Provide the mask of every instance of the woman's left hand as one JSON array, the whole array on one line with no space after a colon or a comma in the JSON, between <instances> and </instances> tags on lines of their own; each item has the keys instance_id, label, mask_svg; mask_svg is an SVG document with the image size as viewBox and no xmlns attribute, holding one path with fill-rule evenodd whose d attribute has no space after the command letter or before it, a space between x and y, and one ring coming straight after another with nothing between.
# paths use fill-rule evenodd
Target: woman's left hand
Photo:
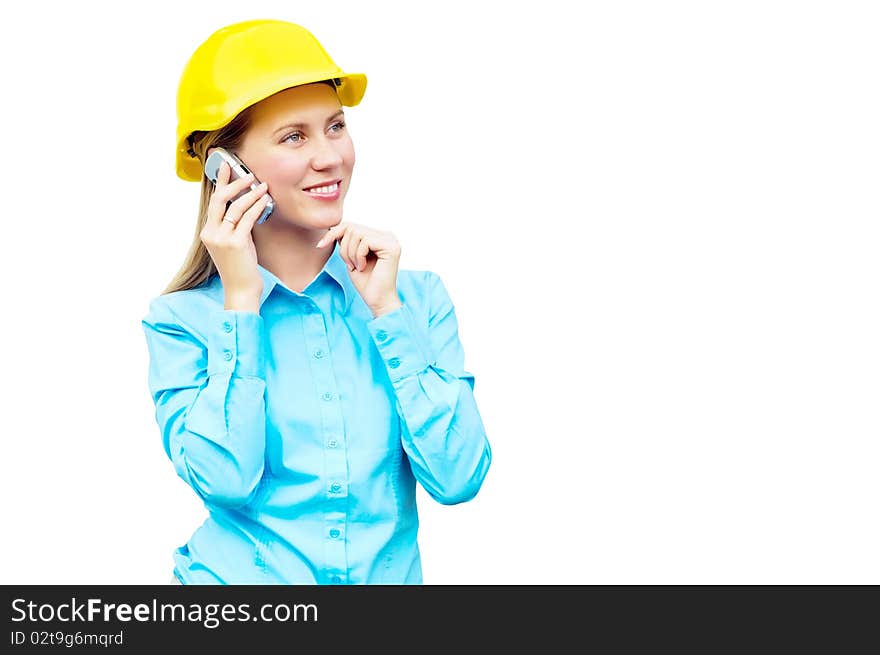
<instances>
[{"instance_id":1,"label":"woman's left hand","mask_svg":"<svg viewBox=\"0 0 880 655\"><path fill-rule=\"evenodd\" d=\"M349 268L349 274L360 295L376 317L395 310L402 306L397 290L397 276L401 247L395 236L391 232L376 230L364 225L342 222L328 230L315 247L319 248L340 239L340 255Z\"/></svg>"}]
</instances>

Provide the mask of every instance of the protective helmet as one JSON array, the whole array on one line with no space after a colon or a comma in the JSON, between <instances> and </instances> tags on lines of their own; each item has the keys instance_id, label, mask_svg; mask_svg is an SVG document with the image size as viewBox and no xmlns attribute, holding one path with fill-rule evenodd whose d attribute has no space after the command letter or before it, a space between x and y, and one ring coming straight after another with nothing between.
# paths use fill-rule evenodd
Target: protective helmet
<instances>
[{"instance_id":1,"label":"protective helmet","mask_svg":"<svg viewBox=\"0 0 880 655\"><path fill-rule=\"evenodd\" d=\"M189 138L194 131L211 131L224 126L245 108L286 88L327 80L333 80L340 102L346 106L354 106L361 102L368 81L364 74L343 72L332 60L315 37L302 26L278 20L250 20L223 27L212 34L191 56L182 74L177 94L177 139L176 170L179 177L188 181L200 181L204 173L199 160L191 154Z\"/></svg>"}]
</instances>

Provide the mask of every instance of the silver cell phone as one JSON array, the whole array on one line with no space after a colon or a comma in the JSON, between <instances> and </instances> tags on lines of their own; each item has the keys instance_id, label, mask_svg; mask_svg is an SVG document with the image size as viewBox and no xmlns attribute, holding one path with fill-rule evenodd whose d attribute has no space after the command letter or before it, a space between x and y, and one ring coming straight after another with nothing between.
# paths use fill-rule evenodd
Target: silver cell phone
<instances>
[{"instance_id":1,"label":"silver cell phone","mask_svg":"<svg viewBox=\"0 0 880 655\"><path fill-rule=\"evenodd\" d=\"M205 174L215 185L221 163L224 161L229 165L231 172L229 182L230 183L239 178L250 173L250 171L240 159L233 153L222 148L216 148L210 155L205 164ZM268 201L261 215L255 223L260 224L265 222L274 209L274 201L267 193ZM261 182L254 177L254 179L250 186L250 189L256 189ZM250 190L244 190L232 199L237 199L248 192Z\"/></svg>"}]
</instances>

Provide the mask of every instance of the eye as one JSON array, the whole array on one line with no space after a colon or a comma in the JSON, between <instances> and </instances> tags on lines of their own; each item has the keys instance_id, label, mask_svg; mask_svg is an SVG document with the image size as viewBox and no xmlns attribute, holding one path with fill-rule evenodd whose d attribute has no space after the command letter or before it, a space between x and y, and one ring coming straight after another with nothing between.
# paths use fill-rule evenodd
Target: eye
<instances>
[{"instance_id":1,"label":"eye","mask_svg":"<svg viewBox=\"0 0 880 655\"><path fill-rule=\"evenodd\" d=\"M297 136L303 134L299 131L295 131L285 136L282 140L282 142L290 142L297 143L302 141L301 138L294 140L288 141L292 137ZM337 121L330 126L332 131L336 132L340 132L346 127L346 123L343 121ZM339 129L332 129L337 128Z\"/></svg>"}]
</instances>

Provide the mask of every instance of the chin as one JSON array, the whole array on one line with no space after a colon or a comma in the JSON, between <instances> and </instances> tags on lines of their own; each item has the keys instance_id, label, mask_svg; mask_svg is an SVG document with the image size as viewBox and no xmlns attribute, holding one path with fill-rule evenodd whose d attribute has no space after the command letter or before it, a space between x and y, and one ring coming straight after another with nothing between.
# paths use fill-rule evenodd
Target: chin
<instances>
[{"instance_id":1,"label":"chin","mask_svg":"<svg viewBox=\"0 0 880 655\"><path fill-rule=\"evenodd\" d=\"M303 229L328 229L342 222L342 212L329 212L317 215L313 214L295 214L291 217L287 214L280 212L277 207L270 217L268 222L285 223Z\"/></svg>"},{"instance_id":2,"label":"chin","mask_svg":"<svg viewBox=\"0 0 880 655\"><path fill-rule=\"evenodd\" d=\"M342 216L336 216L334 217L330 217L318 219L309 222L317 228L324 229L328 229L337 225L342 222Z\"/></svg>"}]
</instances>

